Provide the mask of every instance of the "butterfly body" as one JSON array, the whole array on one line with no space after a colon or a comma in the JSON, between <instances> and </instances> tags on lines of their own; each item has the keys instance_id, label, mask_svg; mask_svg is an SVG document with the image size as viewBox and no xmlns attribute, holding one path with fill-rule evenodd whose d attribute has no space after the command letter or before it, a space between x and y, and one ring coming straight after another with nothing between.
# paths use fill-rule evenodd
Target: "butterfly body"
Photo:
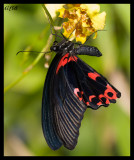
<instances>
[{"instance_id":1,"label":"butterfly body","mask_svg":"<svg viewBox=\"0 0 134 160\"><path fill-rule=\"evenodd\" d=\"M102 55L100 51L95 47L85 45L81 45L75 48L75 44L70 41L64 39L58 43L55 41L51 48L50 47L51 51L55 51L56 55L53 60L48 71L46 78L43 92L42 105L42 126L44 135L47 142L50 148L54 150L59 149L63 145L70 150L74 149L77 143L81 121L87 108L98 109L101 105L106 107L111 103L115 103L117 98L121 97L121 93L106 80L108 79L105 78L95 70L80 59L77 55L85 55L96 56L98 57Z\"/></svg>"},{"instance_id":2,"label":"butterfly body","mask_svg":"<svg viewBox=\"0 0 134 160\"><path fill-rule=\"evenodd\" d=\"M58 41L54 41L54 42L50 49L52 50L50 51L54 51L58 54L62 54L63 55L67 53L69 53L71 55L83 55L98 56L96 57L102 56L101 52L95 47L86 45L80 45L79 47L75 48L74 47L74 43L72 43L72 42L65 39L64 39L59 43L56 42Z\"/></svg>"}]
</instances>

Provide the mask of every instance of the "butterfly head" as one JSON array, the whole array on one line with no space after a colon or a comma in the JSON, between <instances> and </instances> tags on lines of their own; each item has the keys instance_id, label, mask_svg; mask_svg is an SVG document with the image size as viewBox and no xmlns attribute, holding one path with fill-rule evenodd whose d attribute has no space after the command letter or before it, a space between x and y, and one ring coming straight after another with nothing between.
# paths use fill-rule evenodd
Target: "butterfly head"
<instances>
[{"instance_id":1,"label":"butterfly head","mask_svg":"<svg viewBox=\"0 0 134 160\"><path fill-rule=\"evenodd\" d=\"M53 45L51 46L50 50L55 52L65 54L65 53L69 53L73 50L74 46L74 42L73 44L72 42L65 39L62 40L62 41L58 43L57 41L54 41Z\"/></svg>"}]
</instances>

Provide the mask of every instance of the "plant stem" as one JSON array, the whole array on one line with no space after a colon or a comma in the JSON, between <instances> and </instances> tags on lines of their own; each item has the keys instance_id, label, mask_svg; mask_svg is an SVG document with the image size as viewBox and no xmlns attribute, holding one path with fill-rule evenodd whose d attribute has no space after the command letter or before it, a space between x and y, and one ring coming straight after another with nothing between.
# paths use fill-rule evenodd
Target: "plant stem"
<instances>
[{"instance_id":1,"label":"plant stem","mask_svg":"<svg viewBox=\"0 0 134 160\"><path fill-rule=\"evenodd\" d=\"M52 18L49 12L43 3L42 6L46 14L51 27L52 32L55 33L54 27L54 23Z\"/></svg>"}]
</instances>

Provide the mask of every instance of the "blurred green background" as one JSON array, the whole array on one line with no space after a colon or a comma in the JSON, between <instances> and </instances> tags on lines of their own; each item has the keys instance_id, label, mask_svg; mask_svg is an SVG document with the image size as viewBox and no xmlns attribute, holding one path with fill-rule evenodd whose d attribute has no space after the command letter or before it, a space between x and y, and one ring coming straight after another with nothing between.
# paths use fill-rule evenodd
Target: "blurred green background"
<instances>
[{"instance_id":1,"label":"blurred green background","mask_svg":"<svg viewBox=\"0 0 134 160\"><path fill-rule=\"evenodd\" d=\"M41 4L12 4L13 6L18 6L17 10L4 10L4 87L7 88L12 82L17 84L5 92L4 97L4 155L7 156L81 156L130 156L130 4L100 4L101 11L107 11L105 31L99 31L96 40L90 39L86 44L94 45L102 52L103 56L102 57L78 56L91 66L106 77L117 89L121 91L122 95L120 99L118 99L116 104L111 104L108 108L102 107L97 110L87 109L83 118L80 130L80 134L78 139L78 143L75 149L71 151L63 147L56 151L51 150L48 146L43 136L41 121L41 107L43 87L46 75L48 69L44 67L46 60L44 56L26 76L22 78L20 82L16 83L17 80L22 74L22 73L35 59L39 55L36 53L25 54L27 53L21 53L16 56L16 53L21 50L26 50L41 51L46 45L50 32L50 26L42 8ZM50 15L54 11L56 3L51 6L48 5L50 9ZM54 18L54 23L56 20L56 25L60 22L60 18ZM4 4L4 7L11 6L11 4ZM55 55L52 52L52 57Z\"/></svg>"}]
</instances>

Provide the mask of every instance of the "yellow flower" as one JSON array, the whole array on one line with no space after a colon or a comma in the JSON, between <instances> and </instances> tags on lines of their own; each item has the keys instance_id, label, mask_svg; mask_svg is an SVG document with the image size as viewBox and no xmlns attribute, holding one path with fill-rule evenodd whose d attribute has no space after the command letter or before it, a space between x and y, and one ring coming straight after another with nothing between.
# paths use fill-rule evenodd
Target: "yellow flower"
<instances>
[{"instance_id":1,"label":"yellow flower","mask_svg":"<svg viewBox=\"0 0 134 160\"><path fill-rule=\"evenodd\" d=\"M63 23L64 33L63 33L65 37L70 38L76 38L76 41L80 41L82 44L85 43L87 37L95 33L94 40L97 36L97 30L103 30L105 25L105 20L106 14L105 12L99 13L100 11L100 6L97 4L68 4L63 6L65 7L58 10L60 13L59 17L68 19L68 21Z\"/></svg>"},{"instance_id":2,"label":"yellow flower","mask_svg":"<svg viewBox=\"0 0 134 160\"><path fill-rule=\"evenodd\" d=\"M59 17L63 18L65 10L65 8L62 8L58 10L60 13Z\"/></svg>"},{"instance_id":3,"label":"yellow flower","mask_svg":"<svg viewBox=\"0 0 134 160\"><path fill-rule=\"evenodd\" d=\"M101 13L96 15L92 17L93 27L97 30L103 30L104 29L105 21L106 13L104 12Z\"/></svg>"}]
</instances>

